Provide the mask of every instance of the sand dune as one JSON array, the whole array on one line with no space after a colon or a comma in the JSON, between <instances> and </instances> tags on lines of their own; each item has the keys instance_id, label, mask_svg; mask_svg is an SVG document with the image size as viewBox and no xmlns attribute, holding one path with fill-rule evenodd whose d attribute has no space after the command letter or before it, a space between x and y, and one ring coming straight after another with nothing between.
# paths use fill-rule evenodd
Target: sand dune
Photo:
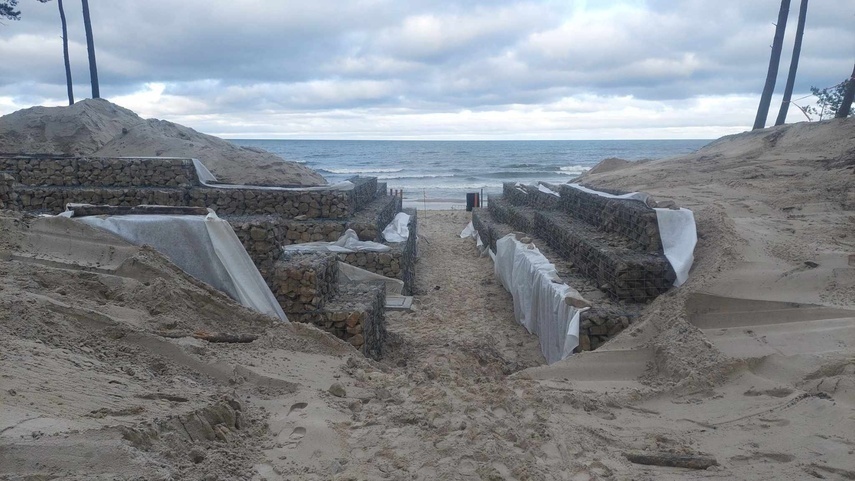
<instances>
[{"instance_id":1,"label":"sand dune","mask_svg":"<svg viewBox=\"0 0 855 481\"><path fill-rule=\"evenodd\" d=\"M203 134L185 126L157 119L143 119L133 112L102 99L85 99L67 107L31 107L0 117L0 152L8 153L81 155L111 157L183 157L196 158L203 162L221 182L239 184L313 186L326 184L325 178L301 164L285 161L278 156L260 149L242 147L210 135Z\"/></svg>"}]
</instances>

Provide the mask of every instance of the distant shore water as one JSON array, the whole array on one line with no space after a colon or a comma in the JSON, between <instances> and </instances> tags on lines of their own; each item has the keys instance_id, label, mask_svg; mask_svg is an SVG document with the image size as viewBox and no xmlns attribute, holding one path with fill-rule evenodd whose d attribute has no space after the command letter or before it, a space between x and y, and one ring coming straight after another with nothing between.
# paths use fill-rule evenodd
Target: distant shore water
<instances>
[{"instance_id":1,"label":"distant shore water","mask_svg":"<svg viewBox=\"0 0 855 481\"><path fill-rule=\"evenodd\" d=\"M572 180L605 158L616 157L628 160L652 159L687 154L707 144L710 140L607 140L585 141L388 141L358 140L264 140L239 139L231 141L239 145L263 148L287 160L302 163L322 174L329 182L338 182L357 175L377 177L380 182L386 182L389 188L403 190L405 207L436 210L464 209L467 192L483 192L487 197L501 193L502 182L518 182L529 183L538 181L564 183Z\"/></svg>"}]
</instances>

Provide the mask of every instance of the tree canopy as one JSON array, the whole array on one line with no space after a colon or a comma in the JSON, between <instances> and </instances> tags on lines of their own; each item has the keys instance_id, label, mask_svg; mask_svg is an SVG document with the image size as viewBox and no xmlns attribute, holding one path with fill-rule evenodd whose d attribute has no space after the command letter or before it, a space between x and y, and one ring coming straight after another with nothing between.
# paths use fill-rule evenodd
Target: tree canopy
<instances>
[{"instance_id":1,"label":"tree canopy","mask_svg":"<svg viewBox=\"0 0 855 481\"><path fill-rule=\"evenodd\" d=\"M15 9L16 5L17 7L18 0L7 0L9 1L0 2L0 18L4 18L12 20L20 20L20 11Z\"/></svg>"},{"instance_id":2,"label":"tree canopy","mask_svg":"<svg viewBox=\"0 0 855 481\"><path fill-rule=\"evenodd\" d=\"M825 118L834 117L836 112L840 109L846 88L851 79L848 79L834 86L822 89L812 86L810 89L812 94L817 97L816 107L808 107L805 109L808 114L818 116L819 121ZM853 115L855 112L851 107L847 115Z\"/></svg>"}]
</instances>

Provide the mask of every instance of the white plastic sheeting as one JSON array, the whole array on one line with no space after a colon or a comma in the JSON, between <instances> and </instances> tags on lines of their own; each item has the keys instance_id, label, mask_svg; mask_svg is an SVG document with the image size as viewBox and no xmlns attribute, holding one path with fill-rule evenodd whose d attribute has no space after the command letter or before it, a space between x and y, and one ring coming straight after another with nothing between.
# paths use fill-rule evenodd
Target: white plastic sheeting
<instances>
[{"instance_id":1,"label":"white plastic sheeting","mask_svg":"<svg viewBox=\"0 0 855 481\"><path fill-rule=\"evenodd\" d=\"M664 254L672 266L676 274L674 285L679 286L686 282L690 270L694 261L693 252L697 242L697 232L693 212L688 209L682 208L678 210L661 208L655 208Z\"/></svg>"},{"instance_id":2,"label":"white plastic sheeting","mask_svg":"<svg viewBox=\"0 0 855 481\"><path fill-rule=\"evenodd\" d=\"M473 223L470 221L460 234L460 238L465 238L470 237L474 238L477 234L477 232L474 227Z\"/></svg>"},{"instance_id":3,"label":"white plastic sheeting","mask_svg":"<svg viewBox=\"0 0 855 481\"><path fill-rule=\"evenodd\" d=\"M385 252L389 251L390 247L380 243L369 241L360 241L356 232L351 229L347 229L343 235L336 242L313 242L284 246L283 250L287 251L304 252L325 252L350 253L362 251Z\"/></svg>"},{"instance_id":4,"label":"white plastic sheeting","mask_svg":"<svg viewBox=\"0 0 855 481\"><path fill-rule=\"evenodd\" d=\"M404 284L401 280L383 276L349 264L338 261L339 276L344 279L351 282L381 281L385 283L387 297L397 297L402 295Z\"/></svg>"},{"instance_id":5,"label":"white plastic sheeting","mask_svg":"<svg viewBox=\"0 0 855 481\"><path fill-rule=\"evenodd\" d=\"M681 286L688 278L688 274L694 261L693 252L697 242L697 234L693 211L684 208L676 209L655 208L661 241L662 241L664 254L671 264L676 274L674 286ZM609 198L636 200L646 203L649 198L649 194L636 192L619 195L615 195L590 189L577 184L566 184L572 187L585 192Z\"/></svg>"},{"instance_id":6,"label":"white plastic sheeting","mask_svg":"<svg viewBox=\"0 0 855 481\"><path fill-rule=\"evenodd\" d=\"M410 216L403 212L399 212L392 221L387 225L383 231L384 239L388 242L396 242L394 243L404 242L408 239L409 235L408 225L410 220Z\"/></svg>"},{"instance_id":7,"label":"white plastic sheeting","mask_svg":"<svg viewBox=\"0 0 855 481\"><path fill-rule=\"evenodd\" d=\"M538 336L542 352L548 363L554 363L569 356L579 343L580 310L566 303L565 298L577 293L569 286L561 282L554 267L533 244L524 244L518 241L512 233L497 241L497 249L494 260L495 271L503 286L513 295L515 318L531 333Z\"/></svg>"},{"instance_id":8,"label":"white plastic sheeting","mask_svg":"<svg viewBox=\"0 0 855 481\"><path fill-rule=\"evenodd\" d=\"M74 217L73 219L113 233L135 245L149 245L167 257L175 264L190 275L225 293L245 306L287 322L287 317L229 224L212 212L205 216L183 215L131 215Z\"/></svg>"},{"instance_id":9,"label":"white plastic sheeting","mask_svg":"<svg viewBox=\"0 0 855 481\"><path fill-rule=\"evenodd\" d=\"M610 194L585 187L579 184L572 183L568 183L569 186L587 193L609 198L629 200L637 200L646 203L649 197L649 194L638 192L634 192L623 194Z\"/></svg>"},{"instance_id":10,"label":"white plastic sheeting","mask_svg":"<svg viewBox=\"0 0 855 481\"><path fill-rule=\"evenodd\" d=\"M485 256L488 252L492 254L488 246L485 245L481 239L479 233L475 229L473 223L470 221L460 234L460 238L465 238L470 237L476 239L476 245L481 257Z\"/></svg>"},{"instance_id":11,"label":"white plastic sheeting","mask_svg":"<svg viewBox=\"0 0 855 481\"><path fill-rule=\"evenodd\" d=\"M537 187L539 191L545 193L558 197L560 197L560 194L540 183L538 183Z\"/></svg>"}]
</instances>

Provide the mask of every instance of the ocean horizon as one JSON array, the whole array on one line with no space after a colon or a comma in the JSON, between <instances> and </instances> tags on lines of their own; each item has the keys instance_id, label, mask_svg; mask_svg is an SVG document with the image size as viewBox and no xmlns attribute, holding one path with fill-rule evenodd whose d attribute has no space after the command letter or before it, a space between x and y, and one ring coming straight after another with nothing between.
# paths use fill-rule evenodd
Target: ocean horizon
<instances>
[{"instance_id":1,"label":"ocean horizon","mask_svg":"<svg viewBox=\"0 0 855 481\"><path fill-rule=\"evenodd\" d=\"M457 140L451 141L429 140L311 140L229 139L238 145L262 148L287 160L301 163L317 171L333 184L357 175L377 177L379 182L385 182L390 189L403 190L404 206L431 209L452 209L465 207L466 192L482 193L487 197L501 193L502 182L532 183L539 181L554 183L570 182L605 158L615 157L632 161L670 157L690 153L709 143L713 139L665 140Z\"/></svg>"}]
</instances>

